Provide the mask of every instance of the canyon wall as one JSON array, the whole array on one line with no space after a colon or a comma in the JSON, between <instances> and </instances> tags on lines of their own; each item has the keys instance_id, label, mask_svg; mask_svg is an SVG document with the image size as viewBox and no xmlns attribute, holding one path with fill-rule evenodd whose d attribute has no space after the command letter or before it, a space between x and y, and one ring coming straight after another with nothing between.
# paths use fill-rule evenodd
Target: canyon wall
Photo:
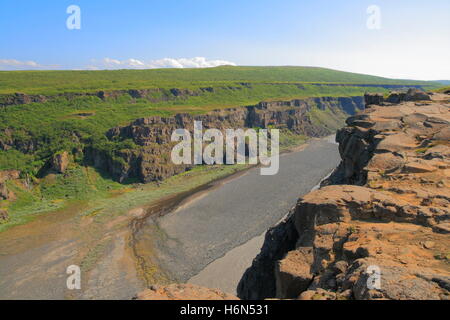
<instances>
[{"instance_id":1,"label":"canyon wall","mask_svg":"<svg viewBox=\"0 0 450 320\"><path fill-rule=\"evenodd\" d=\"M420 92L409 91L410 96L397 104L385 101L378 96L366 95L367 110L349 118L346 125L337 135L342 162L324 187L301 198L293 211L283 222L268 232L262 250L242 278L238 288L238 296L243 299L262 299L267 298L321 300L370 299L450 299L450 259L448 251L450 244L450 101L449 95L437 94L430 97Z\"/></svg>"},{"instance_id":2,"label":"canyon wall","mask_svg":"<svg viewBox=\"0 0 450 320\"><path fill-rule=\"evenodd\" d=\"M199 96L205 93L212 93L219 89L237 90L241 90L245 88L252 88L252 83L241 82L234 85L221 86L215 87L201 87L197 89L163 88L134 89L122 90L105 90L90 92L67 92L50 95L36 94L27 94L18 92L11 94L0 94L0 107L19 105L34 103L44 103L48 101L53 101L59 98L64 98L70 100L79 97L97 97L103 100L110 98L116 98L124 96L128 96L135 99L145 99L153 103L172 100L179 97ZM372 88L397 89L405 88L405 85L362 84L307 83L311 85L321 87L349 87ZM304 90L304 83L291 83L297 86L300 90ZM409 87L421 88L423 86L417 85L406 85ZM279 85L278 82L273 84Z\"/></svg>"},{"instance_id":3,"label":"canyon wall","mask_svg":"<svg viewBox=\"0 0 450 320\"><path fill-rule=\"evenodd\" d=\"M95 167L105 169L118 181L134 178L145 183L153 181L159 181L187 170L190 166L173 165L170 157L172 148L177 143L171 142L172 132L177 129L188 129L192 134L194 121L202 121L203 129L214 128L221 130L244 128L273 128L286 129L296 134L312 137L321 137L331 134L335 128L329 128L319 123L315 123L310 114L311 110L315 109L319 111L328 112L327 116L339 119L364 109L364 101L362 97L323 97L319 98L298 99L287 101L262 102L257 105L213 111L202 115L178 114L172 117L151 117L138 119L127 126L112 128L106 134L109 140L117 142L129 140L139 147L122 150L111 155L94 148L88 148L86 153Z\"/></svg>"}]
</instances>

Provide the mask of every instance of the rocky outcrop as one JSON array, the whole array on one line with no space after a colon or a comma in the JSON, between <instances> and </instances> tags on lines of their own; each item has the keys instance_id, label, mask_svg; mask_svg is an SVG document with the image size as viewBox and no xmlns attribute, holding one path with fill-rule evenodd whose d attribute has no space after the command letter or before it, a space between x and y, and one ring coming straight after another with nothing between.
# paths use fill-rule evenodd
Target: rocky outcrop
<instances>
[{"instance_id":1,"label":"rocky outcrop","mask_svg":"<svg viewBox=\"0 0 450 320\"><path fill-rule=\"evenodd\" d=\"M173 284L166 286L154 286L138 294L135 298L137 300L237 300L238 298L234 296L224 293L219 290L215 289L209 289L190 284Z\"/></svg>"},{"instance_id":2,"label":"rocky outcrop","mask_svg":"<svg viewBox=\"0 0 450 320\"><path fill-rule=\"evenodd\" d=\"M22 93L14 93L16 94L4 95L0 95L0 106L20 105L24 104L35 103L43 103L47 101L47 97L46 97L42 95L30 95Z\"/></svg>"},{"instance_id":3,"label":"rocky outcrop","mask_svg":"<svg viewBox=\"0 0 450 320\"><path fill-rule=\"evenodd\" d=\"M28 94L22 93L4 94L0 94L0 107L19 105L34 103L43 103L61 98L72 100L78 97L96 97L103 100L112 99L116 99L124 96L128 96L134 99L144 99L153 102L159 102L182 98L186 98L192 96L198 96L207 93L212 93L219 89L234 90L240 90L252 88L251 83L238 83L235 85L212 87L201 87L195 90L183 88L150 88L122 90L104 90L89 92L66 92L53 95ZM421 88L421 85L409 85L406 87L403 85L364 84L344 84L310 83L311 85L323 87L323 86L344 87L361 87L365 88L370 87L375 88L394 89ZM297 86L300 90L304 90L304 84L298 82Z\"/></svg>"},{"instance_id":4,"label":"rocky outcrop","mask_svg":"<svg viewBox=\"0 0 450 320\"><path fill-rule=\"evenodd\" d=\"M282 129L287 129L295 133L311 137L320 137L332 133L331 129L315 123L311 118L309 112L314 108L321 110L328 110L338 117L344 114L353 114L365 108L362 97L340 98L324 97L299 100L266 102L262 102L256 105L231 109L213 111L203 115L178 114L172 117L151 117L139 119L127 126L114 128L105 133L110 141L121 141L130 140L139 147L132 150L121 150L112 155L93 149L87 151L95 166L108 170L116 180L123 181L128 178L136 178L143 182L158 181L182 172L190 168L190 166L173 165L170 160L170 154L173 147L176 143L171 142L171 135L174 130L182 128L193 132L194 121L202 121L204 129L213 128L221 130L237 128L263 128L274 127Z\"/></svg>"},{"instance_id":5,"label":"rocky outcrop","mask_svg":"<svg viewBox=\"0 0 450 320\"><path fill-rule=\"evenodd\" d=\"M6 181L19 179L20 173L20 171L14 170L3 170L5 171L0 171L0 200L14 200L15 198L15 194L7 188L6 183Z\"/></svg>"},{"instance_id":6,"label":"rocky outcrop","mask_svg":"<svg viewBox=\"0 0 450 320\"><path fill-rule=\"evenodd\" d=\"M59 173L64 173L67 169L70 161L69 159L69 155L67 151L63 151L54 155L51 161L51 169L56 172Z\"/></svg>"},{"instance_id":7,"label":"rocky outcrop","mask_svg":"<svg viewBox=\"0 0 450 320\"><path fill-rule=\"evenodd\" d=\"M8 188L6 182L9 180L15 180L19 179L20 175L20 172L16 170L3 170L5 171L0 171L0 201L5 200L13 201L16 199L16 195L11 191ZM0 224L7 222L9 220L9 216L7 208L1 208L0 206Z\"/></svg>"},{"instance_id":8,"label":"rocky outcrop","mask_svg":"<svg viewBox=\"0 0 450 320\"><path fill-rule=\"evenodd\" d=\"M386 98L382 95L378 94L365 94L365 100L368 105L384 105L385 103L390 104L398 104L402 102L411 101L431 101L430 94L424 92L418 88L410 88L404 91L393 92L389 94Z\"/></svg>"},{"instance_id":9,"label":"rocky outcrop","mask_svg":"<svg viewBox=\"0 0 450 320\"><path fill-rule=\"evenodd\" d=\"M237 291L240 298L251 300L259 300L276 296L276 280L274 272L277 262L282 259L285 253L295 249L295 244L298 234L295 228L292 211L286 218L274 227L268 230L265 236L265 240L261 251L254 260L251 268L246 271L238 285Z\"/></svg>"},{"instance_id":10,"label":"rocky outcrop","mask_svg":"<svg viewBox=\"0 0 450 320\"><path fill-rule=\"evenodd\" d=\"M328 185L301 198L289 219L289 226L283 225L284 230L293 228L298 236L289 243L283 242L282 248L294 246L292 250L282 251L273 243L269 248L267 240L262 250L242 279L238 292L239 297L246 299L254 297L267 298L322 300L359 299L450 299L450 258L448 252L450 245L450 161L449 154L450 102L448 96L435 94L432 101L425 98L419 102L409 101L396 104L369 105L366 111L349 118L346 126L337 135L342 162L333 176L334 181L345 185ZM260 283L271 276L276 280L262 291ZM273 265L273 269L260 273L262 264ZM369 97L368 103L375 101L380 97ZM270 257L284 256L277 261Z\"/></svg>"}]
</instances>

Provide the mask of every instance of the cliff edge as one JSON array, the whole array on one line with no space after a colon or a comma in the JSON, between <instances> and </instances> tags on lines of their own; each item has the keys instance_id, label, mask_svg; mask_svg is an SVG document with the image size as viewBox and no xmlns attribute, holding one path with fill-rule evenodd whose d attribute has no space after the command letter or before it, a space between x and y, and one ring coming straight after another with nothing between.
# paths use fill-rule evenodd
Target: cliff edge
<instances>
[{"instance_id":1,"label":"cliff edge","mask_svg":"<svg viewBox=\"0 0 450 320\"><path fill-rule=\"evenodd\" d=\"M429 95L417 90L411 90L404 94L394 93L386 99L377 95L366 95L367 109L347 119L347 126L337 132L337 136L342 162L322 188L303 197L285 220L267 232L265 242L262 249L242 278L238 288L238 296L243 299L261 299L270 298L312 300L379 299L450 299L450 293L450 131L450 96L445 94Z\"/></svg>"},{"instance_id":2,"label":"cliff edge","mask_svg":"<svg viewBox=\"0 0 450 320\"><path fill-rule=\"evenodd\" d=\"M313 192L300 199L289 220L274 228L270 234L277 234L276 230L294 228L297 236L294 240L286 240L286 235L278 237L278 242L268 238L262 251L242 279L238 289L239 297L246 299L257 299L273 297L284 299L448 299L450 295L450 270L449 257L450 237L450 100L448 95L435 94L431 96L415 90L411 90L406 94L401 95L394 93L385 100L382 96L366 95L367 110L347 119L347 126L337 132L337 136L342 162L323 188ZM276 250L280 247L279 241L284 241L283 247L295 246L293 250L284 253ZM282 259L276 260L269 258L281 255Z\"/></svg>"}]
</instances>

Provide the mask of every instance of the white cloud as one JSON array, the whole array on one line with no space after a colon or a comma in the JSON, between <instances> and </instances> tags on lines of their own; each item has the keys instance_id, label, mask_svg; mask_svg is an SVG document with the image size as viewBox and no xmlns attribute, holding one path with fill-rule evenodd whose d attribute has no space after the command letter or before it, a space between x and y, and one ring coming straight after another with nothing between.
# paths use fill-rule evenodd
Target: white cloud
<instances>
[{"instance_id":1,"label":"white cloud","mask_svg":"<svg viewBox=\"0 0 450 320\"><path fill-rule=\"evenodd\" d=\"M186 58L175 59L171 58L165 58L157 60L153 60L148 62L132 58L125 60L120 60L107 57L101 60L91 60L90 64L86 66L73 68L55 65L43 65L33 61L21 61L14 59L0 59L0 70L65 70L69 69L78 70L101 70L108 69L112 70L117 69L144 69L167 68L203 68L214 67L224 65L236 65L235 63L223 60L209 60L204 57Z\"/></svg>"},{"instance_id":2,"label":"white cloud","mask_svg":"<svg viewBox=\"0 0 450 320\"><path fill-rule=\"evenodd\" d=\"M235 66L235 63L223 60L208 60L203 57L196 57L189 59L185 58L177 59L166 58L159 60L152 61L149 65L153 68L202 68L215 67L223 65L231 65Z\"/></svg>"},{"instance_id":3,"label":"white cloud","mask_svg":"<svg viewBox=\"0 0 450 320\"><path fill-rule=\"evenodd\" d=\"M98 62L93 59L92 64L86 68L95 70L102 69L143 69L166 68L203 68L214 67L224 65L236 65L235 63L223 60L208 60L204 57L197 57L193 58L179 58L181 59L166 58L145 62L132 58L125 60L120 60L108 58L105 58Z\"/></svg>"},{"instance_id":4,"label":"white cloud","mask_svg":"<svg viewBox=\"0 0 450 320\"><path fill-rule=\"evenodd\" d=\"M0 59L0 70L19 70L38 69L44 67L33 61L21 61L13 59Z\"/></svg>"}]
</instances>

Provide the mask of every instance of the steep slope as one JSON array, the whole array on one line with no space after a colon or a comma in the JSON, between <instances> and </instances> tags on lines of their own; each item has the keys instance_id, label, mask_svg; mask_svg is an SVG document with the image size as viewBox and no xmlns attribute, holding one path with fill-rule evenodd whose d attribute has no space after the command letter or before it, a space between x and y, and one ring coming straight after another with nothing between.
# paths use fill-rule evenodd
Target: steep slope
<instances>
[{"instance_id":1,"label":"steep slope","mask_svg":"<svg viewBox=\"0 0 450 320\"><path fill-rule=\"evenodd\" d=\"M262 251L242 279L239 288L239 297L248 299L273 297L284 298L315 299L448 299L450 284L449 248L450 164L450 101L448 96L437 94L431 100L415 101L428 98L421 93L412 92L405 103L393 104L379 101L381 105L370 105L366 111L348 119L348 126L339 131L337 136L343 161L328 184L337 183L355 183L361 186L349 185L327 186L300 199L297 206L287 220L269 232ZM376 97L366 96L369 103ZM379 279L372 272L381 273Z\"/></svg>"},{"instance_id":2,"label":"steep slope","mask_svg":"<svg viewBox=\"0 0 450 320\"><path fill-rule=\"evenodd\" d=\"M239 297L245 299L258 299L271 298L308 300L387 299L419 300L423 299L448 300L450 296L450 267L449 263L450 231L450 95L434 94L431 98L422 92L410 90L398 103L385 102L382 96L366 95L367 109L348 119L347 126L339 131L337 137L340 147L342 162L333 175L324 185L328 185L301 198L285 220L267 232L265 242L261 251L242 278L238 288ZM398 99L398 93L393 93L387 100Z\"/></svg>"},{"instance_id":3,"label":"steep slope","mask_svg":"<svg viewBox=\"0 0 450 320\"><path fill-rule=\"evenodd\" d=\"M113 128L106 133L109 140L118 142L130 140L139 147L132 150L126 150L111 157L106 153L96 149L89 150L94 166L108 170L114 178L120 181L130 178L136 178L143 182L158 181L186 170L192 166L178 166L171 163L170 156L171 148L175 145L171 140L171 133L178 128L184 128L193 133L194 121L202 121L204 128L215 128L219 130L245 128L276 128L307 137L321 137L331 134L340 124L346 116L364 108L363 97L336 98L325 97L299 100L266 102L262 102L253 106L213 111L203 115L192 116L188 114L178 114L173 117L154 117L139 119L127 126Z\"/></svg>"}]
</instances>

